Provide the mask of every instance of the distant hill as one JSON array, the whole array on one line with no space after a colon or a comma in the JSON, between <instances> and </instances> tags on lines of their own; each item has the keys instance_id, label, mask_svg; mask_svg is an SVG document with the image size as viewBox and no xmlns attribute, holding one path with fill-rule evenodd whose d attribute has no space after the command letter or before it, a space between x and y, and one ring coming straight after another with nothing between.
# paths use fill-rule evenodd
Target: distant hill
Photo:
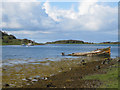
<instances>
[{"instance_id":1,"label":"distant hill","mask_svg":"<svg viewBox=\"0 0 120 90\"><path fill-rule=\"evenodd\" d=\"M120 42L104 42L98 43L86 42L79 40L57 40L59 41L49 42L44 43L47 44L120 44Z\"/></svg>"},{"instance_id":2,"label":"distant hill","mask_svg":"<svg viewBox=\"0 0 120 90\"><path fill-rule=\"evenodd\" d=\"M1 31L0 32L0 41L2 38L2 45L19 45L23 44L34 43L34 45L45 45L42 43L37 43L34 41L26 39L17 39L14 35L10 35L5 32ZM103 42L99 43L85 42L81 40L57 40L59 41L47 42L44 44L120 44L120 42Z\"/></svg>"},{"instance_id":3,"label":"distant hill","mask_svg":"<svg viewBox=\"0 0 120 90\"><path fill-rule=\"evenodd\" d=\"M101 44L120 44L120 42L100 42L102 43L98 43Z\"/></svg>"},{"instance_id":4,"label":"distant hill","mask_svg":"<svg viewBox=\"0 0 120 90\"><path fill-rule=\"evenodd\" d=\"M48 42L45 44L92 44L94 43L90 43L79 40L58 40L60 41Z\"/></svg>"},{"instance_id":5,"label":"distant hill","mask_svg":"<svg viewBox=\"0 0 120 90\"><path fill-rule=\"evenodd\" d=\"M42 45L39 43L37 43L31 40L25 39L17 39L14 35L10 35L5 32L1 31L0 32L0 37L2 40L2 45L19 45L23 44L34 43L34 45Z\"/></svg>"}]
</instances>

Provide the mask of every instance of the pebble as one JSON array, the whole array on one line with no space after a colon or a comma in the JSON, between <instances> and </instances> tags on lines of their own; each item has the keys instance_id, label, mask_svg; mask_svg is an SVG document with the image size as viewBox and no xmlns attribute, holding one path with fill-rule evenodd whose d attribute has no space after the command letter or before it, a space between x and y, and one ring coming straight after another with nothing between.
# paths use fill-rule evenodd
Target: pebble
<instances>
[{"instance_id":1,"label":"pebble","mask_svg":"<svg viewBox=\"0 0 120 90\"><path fill-rule=\"evenodd\" d=\"M96 66L97 69L100 69L100 66Z\"/></svg>"},{"instance_id":2,"label":"pebble","mask_svg":"<svg viewBox=\"0 0 120 90\"><path fill-rule=\"evenodd\" d=\"M44 80L47 80L49 78L45 77L44 76Z\"/></svg>"},{"instance_id":3,"label":"pebble","mask_svg":"<svg viewBox=\"0 0 120 90\"><path fill-rule=\"evenodd\" d=\"M72 68L69 68L69 70L72 70Z\"/></svg>"},{"instance_id":4,"label":"pebble","mask_svg":"<svg viewBox=\"0 0 120 90\"><path fill-rule=\"evenodd\" d=\"M59 71L57 72L61 72L63 71Z\"/></svg>"},{"instance_id":5,"label":"pebble","mask_svg":"<svg viewBox=\"0 0 120 90\"><path fill-rule=\"evenodd\" d=\"M56 74L52 74L49 76L54 76Z\"/></svg>"},{"instance_id":6,"label":"pebble","mask_svg":"<svg viewBox=\"0 0 120 90\"><path fill-rule=\"evenodd\" d=\"M26 81L27 81L25 78L21 80Z\"/></svg>"},{"instance_id":7,"label":"pebble","mask_svg":"<svg viewBox=\"0 0 120 90\"><path fill-rule=\"evenodd\" d=\"M26 85L30 85L28 82Z\"/></svg>"},{"instance_id":8,"label":"pebble","mask_svg":"<svg viewBox=\"0 0 120 90\"><path fill-rule=\"evenodd\" d=\"M38 80L37 79L33 79L32 82L37 82Z\"/></svg>"},{"instance_id":9,"label":"pebble","mask_svg":"<svg viewBox=\"0 0 120 90\"><path fill-rule=\"evenodd\" d=\"M35 76L35 78L40 78L40 76Z\"/></svg>"}]
</instances>

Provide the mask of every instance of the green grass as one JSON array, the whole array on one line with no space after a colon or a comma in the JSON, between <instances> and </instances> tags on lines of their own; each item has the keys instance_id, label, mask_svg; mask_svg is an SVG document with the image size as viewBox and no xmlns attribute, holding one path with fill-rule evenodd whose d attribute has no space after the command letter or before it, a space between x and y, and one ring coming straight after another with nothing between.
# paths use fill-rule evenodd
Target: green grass
<instances>
[{"instance_id":1,"label":"green grass","mask_svg":"<svg viewBox=\"0 0 120 90\"><path fill-rule=\"evenodd\" d=\"M85 78L83 78L88 80L91 79L96 79L101 81L102 82L102 86L101 84L100 88L118 88L118 65L117 64L115 65L112 66L114 67L107 69L107 73L105 74L98 74L89 76L85 76ZM106 70L106 69L105 68L105 70Z\"/></svg>"}]
</instances>

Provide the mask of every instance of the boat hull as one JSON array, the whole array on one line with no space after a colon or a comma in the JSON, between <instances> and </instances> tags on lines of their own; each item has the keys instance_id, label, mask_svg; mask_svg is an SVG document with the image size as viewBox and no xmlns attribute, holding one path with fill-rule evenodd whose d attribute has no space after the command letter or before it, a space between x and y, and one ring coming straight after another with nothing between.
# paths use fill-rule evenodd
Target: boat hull
<instances>
[{"instance_id":1,"label":"boat hull","mask_svg":"<svg viewBox=\"0 0 120 90\"><path fill-rule=\"evenodd\" d=\"M99 49L89 52L83 53L75 53L69 54L66 56L110 56L111 52L110 47L107 48ZM65 55L63 52L62 55Z\"/></svg>"}]
</instances>

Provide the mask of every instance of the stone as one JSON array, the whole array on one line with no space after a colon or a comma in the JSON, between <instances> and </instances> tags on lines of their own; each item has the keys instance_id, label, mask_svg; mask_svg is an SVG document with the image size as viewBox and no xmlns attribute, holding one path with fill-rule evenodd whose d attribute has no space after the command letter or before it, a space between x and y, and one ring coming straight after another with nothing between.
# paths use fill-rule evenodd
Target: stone
<instances>
[{"instance_id":1,"label":"stone","mask_svg":"<svg viewBox=\"0 0 120 90\"><path fill-rule=\"evenodd\" d=\"M37 79L33 79L32 82L37 82L38 80Z\"/></svg>"},{"instance_id":2,"label":"stone","mask_svg":"<svg viewBox=\"0 0 120 90\"><path fill-rule=\"evenodd\" d=\"M53 83L50 83L46 86L49 88L50 87L57 87L54 85L51 84Z\"/></svg>"},{"instance_id":3,"label":"stone","mask_svg":"<svg viewBox=\"0 0 120 90\"><path fill-rule=\"evenodd\" d=\"M97 69L100 69L100 66L96 66Z\"/></svg>"},{"instance_id":4,"label":"stone","mask_svg":"<svg viewBox=\"0 0 120 90\"><path fill-rule=\"evenodd\" d=\"M11 85L7 84L4 84L5 87L9 87Z\"/></svg>"}]
</instances>

